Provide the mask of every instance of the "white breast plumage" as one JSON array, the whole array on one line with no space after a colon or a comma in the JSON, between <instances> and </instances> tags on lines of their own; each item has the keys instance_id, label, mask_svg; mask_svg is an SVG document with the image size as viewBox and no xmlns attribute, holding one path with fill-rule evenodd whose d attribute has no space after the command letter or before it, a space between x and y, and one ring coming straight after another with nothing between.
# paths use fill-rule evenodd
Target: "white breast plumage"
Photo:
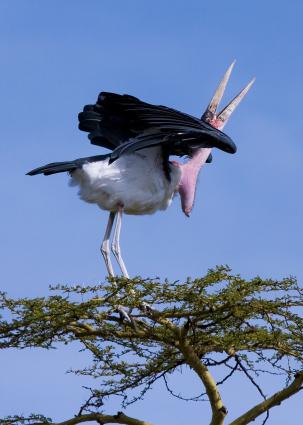
<instances>
[{"instance_id":1,"label":"white breast plumage","mask_svg":"<svg viewBox=\"0 0 303 425\"><path fill-rule=\"evenodd\" d=\"M84 164L82 168L72 173L72 179L71 184L80 186L79 194L80 198L85 201L91 203L95 203L102 209L110 211L116 211L118 206L123 206L124 213L131 214L151 214L158 210L163 210L168 207L177 189L180 178L180 169L170 163L170 171L171 181L168 180L163 170L161 150L159 147L146 149L127 155L122 156L110 165L108 159L101 161Z\"/></svg>"}]
</instances>

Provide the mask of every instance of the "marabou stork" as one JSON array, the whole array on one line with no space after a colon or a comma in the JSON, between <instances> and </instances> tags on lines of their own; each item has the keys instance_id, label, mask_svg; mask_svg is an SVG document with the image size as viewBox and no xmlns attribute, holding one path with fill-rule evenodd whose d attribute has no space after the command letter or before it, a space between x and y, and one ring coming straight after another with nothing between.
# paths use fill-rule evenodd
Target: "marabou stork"
<instances>
[{"instance_id":1,"label":"marabou stork","mask_svg":"<svg viewBox=\"0 0 303 425\"><path fill-rule=\"evenodd\" d=\"M216 112L234 65L234 62L226 72L205 112L200 119L167 107L148 104L132 96L101 92L95 105L86 105L79 115L79 129L88 132L91 143L112 150L107 154L80 158L72 161L51 163L30 171L28 175L42 174L47 175L63 172L69 172L73 184L79 186L79 196L84 201L97 204L101 209L109 211L109 218L101 248L109 276L115 276L110 257L109 241L115 218L117 216L116 224L112 244L112 251L124 276L128 278L128 273L121 255L119 243L123 213L136 215L153 213L159 210L165 210L170 204L175 194L179 192L183 211L188 217L193 207L197 178L201 167L207 162L212 162L211 149L215 147L229 153L236 153L236 146L230 138L221 131L232 113L253 84L253 79L220 113ZM189 160L183 164L169 159L170 155L187 156Z\"/></svg>"}]
</instances>

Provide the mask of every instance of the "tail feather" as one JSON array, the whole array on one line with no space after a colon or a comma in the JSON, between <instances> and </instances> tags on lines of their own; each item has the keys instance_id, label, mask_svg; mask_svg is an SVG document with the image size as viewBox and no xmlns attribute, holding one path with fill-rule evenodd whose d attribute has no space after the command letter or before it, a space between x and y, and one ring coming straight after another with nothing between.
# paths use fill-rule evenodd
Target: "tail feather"
<instances>
[{"instance_id":1,"label":"tail feather","mask_svg":"<svg viewBox=\"0 0 303 425\"><path fill-rule=\"evenodd\" d=\"M104 155L100 155L82 158L77 159L72 161L58 162L50 163L32 170L26 174L31 176L39 174L49 175L64 172L68 172L70 173L83 166L83 164L91 162L96 162L104 160L110 156L108 153Z\"/></svg>"}]
</instances>

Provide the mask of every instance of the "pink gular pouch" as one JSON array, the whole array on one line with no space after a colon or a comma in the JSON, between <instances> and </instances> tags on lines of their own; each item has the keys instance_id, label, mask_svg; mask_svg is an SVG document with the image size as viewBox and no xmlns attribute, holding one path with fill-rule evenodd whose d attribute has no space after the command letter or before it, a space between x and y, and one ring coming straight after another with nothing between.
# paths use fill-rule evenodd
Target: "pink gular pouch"
<instances>
[{"instance_id":1,"label":"pink gular pouch","mask_svg":"<svg viewBox=\"0 0 303 425\"><path fill-rule=\"evenodd\" d=\"M185 214L189 218L194 202L198 175L201 169L211 154L211 148L200 148L195 150L188 161L184 165L176 161L172 161L173 164L181 169L181 176L178 190L180 194L182 209ZM244 97L256 79L254 79L220 112L216 114L217 108L222 98L235 62L233 62L226 72L206 110L201 118L203 120L218 130L222 130L233 112L240 102Z\"/></svg>"},{"instance_id":2,"label":"pink gular pouch","mask_svg":"<svg viewBox=\"0 0 303 425\"><path fill-rule=\"evenodd\" d=\"M188 162L184 164L181 164L176 161L172 162L181 168L181 177L179 185L179 192L181 200L182 209L185 215L189 217L194 203L197 180L200 170L207 160L211 152L211 148L201 148L196 151Z\"/></svg>"}]
</instances>

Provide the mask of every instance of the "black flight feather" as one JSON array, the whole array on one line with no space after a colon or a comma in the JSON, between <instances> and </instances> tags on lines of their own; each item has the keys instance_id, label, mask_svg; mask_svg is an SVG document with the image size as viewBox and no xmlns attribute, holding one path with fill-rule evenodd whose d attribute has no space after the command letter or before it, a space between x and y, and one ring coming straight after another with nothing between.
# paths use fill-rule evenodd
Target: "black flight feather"
<instances>
[{"instance_id":1,"label":"black flight feather","mask_svg":"<svg viewBox=\"0 0 303 425\"><path fill-rule=\"evenodd\" d=\"M108 154L104 155L100 155L81 158L77 159L73 161L57 162L48 164L34 169L27 173L27 175L35 175L40 174L49 175L57 173L66 172L71 173L77 169L82 167L85 163L101 161L111 156Z\"/></svg>"},{"instance_id":2,"label":"black flight feather","mask_svg":"<svg viewBox=\"0 0 303 425\"><path fill-rule=\"evenodd\" d=\"M201 147L215 147L229 153L236 153L236 144L224 133L198 118L167 107L148 104L132 96L105 92L101 92L95 105L87 105L79 115L79 129L89 132L89 138L92 144L98 145L113 150L110 161L112 162L122 155L153 146L164 145L169 155L191 155L194 150Z\"/></svg>"}]
</instances>

